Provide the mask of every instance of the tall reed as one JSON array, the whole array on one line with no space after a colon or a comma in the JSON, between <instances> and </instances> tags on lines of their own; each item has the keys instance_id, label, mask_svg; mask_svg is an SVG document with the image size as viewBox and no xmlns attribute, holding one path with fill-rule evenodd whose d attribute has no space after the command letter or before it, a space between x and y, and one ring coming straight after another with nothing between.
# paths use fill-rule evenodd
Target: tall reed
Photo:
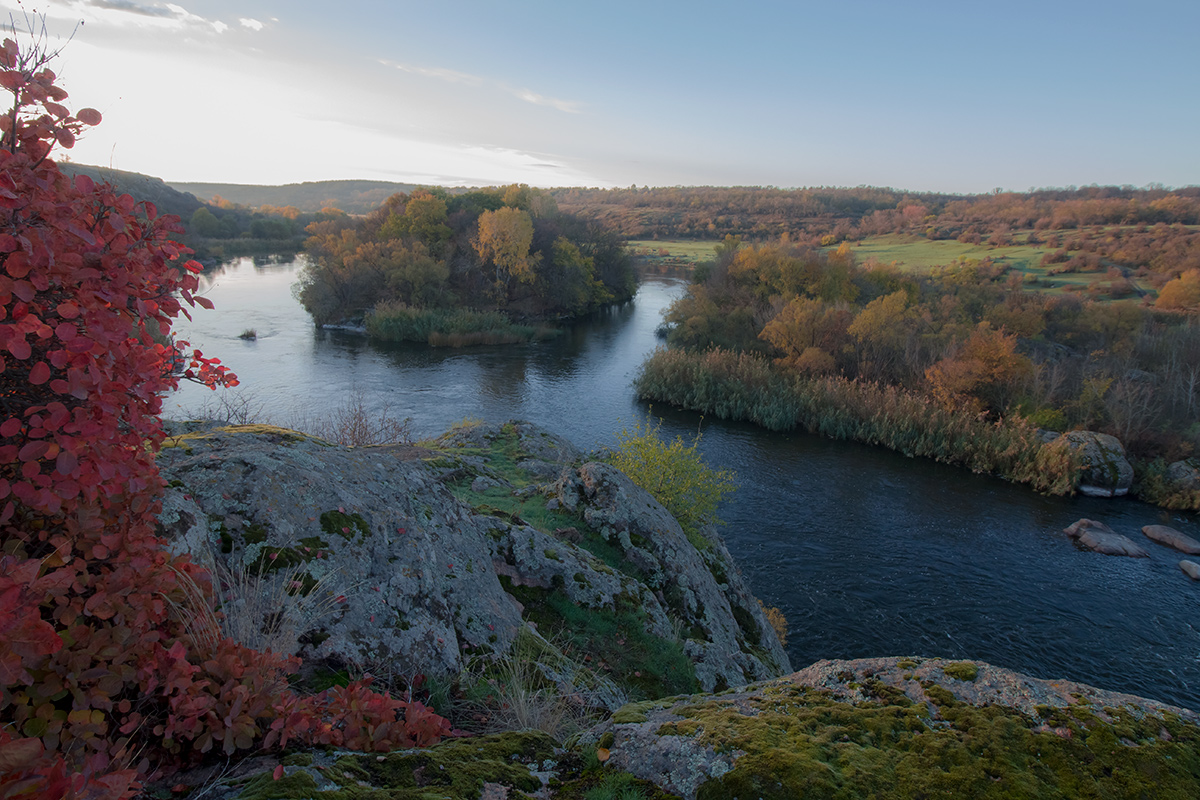
<instances>
[{"instance_id":1,"label":"tall reed","mask_svg":"<svg viewBox=\"0 0 1200 800\"><path fill-rule=\"evenodd\" d=\"M550 338L559 332L549 327L514 324L504 312L466 309L432 309L416 308L400 303L385 303L378 306L365 317L364 325L371 336L388 341L424 342L434 346L457 347L480 344L509 344Z\"/></svg>"},{"instance_id":2,"label":"tall reed","mask_svg":"<svg viewBox=\"0 0 1200 800\"><path fill-rule=\"evenodd\" d=\"M697 352L659 349L644 363L634 383L640 398L666 403L722 418L749 421L776 431L800 429L830 437L883 446L910 456L926 457L1031 485L1038 490L1056 494L1070 494L1078 484L1078 461L1068 453L1052 453L1043 446L1035 428L1019 419L991 421L965 408L946 408L919 394L894 386L833 376L809 377L779 369L762 357L719 349Z\"/></svg>"}]
</instances>

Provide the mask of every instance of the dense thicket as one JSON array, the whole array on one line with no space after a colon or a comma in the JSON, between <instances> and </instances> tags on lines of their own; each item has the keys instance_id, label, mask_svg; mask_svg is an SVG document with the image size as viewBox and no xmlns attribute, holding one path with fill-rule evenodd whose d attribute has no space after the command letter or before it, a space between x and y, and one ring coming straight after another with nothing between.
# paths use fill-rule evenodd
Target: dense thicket
<instances>
[{"instance_id":1,"label":"dense thicket","mask_svg":"<svg viewBox=\"0 0 1200 800\"><path fill-rule=\"evenodd\" d=\"M825 418L841 418L852 405L848 393L879 393L881 387L895 387L932 406L912 412L934 420L934 407L987 422L1025 420L1032 426L1057 430L1080 428L1116 434L1137 457L1177 459L1192 455L1200 443L1200 326L1190 314L1162 310L1136 301L1102 302L1071 295L1029 291L1020 276L988 261L967 261L918 273L876 263L856 264L851 246L824 249L785 244L743 246L732 237L717 249L717 260L697 272L697 282L666 313L667 340L674 348L699 354L713 349L762 358L764 372L740 370L735 381L721 358L693 359L688 373L660 352L648 365L640 386L644 396L760 421L772 427L804 426L823 431ZM863 414L882 414L894 424L908 412L887 411L888 402L863 399ZM886 436L871 433L867 439L887 444ZM795 403L806 404L797 423ZM772 385L773 400L759 391ZM765 374L778 375L778 383L768 383ZM962 426L947 422L945 432ZM960 445L941 443L947 451Z\"/></svg>"},{"instance_id":2,"label":"dense thicket","mask_svg":"<svg viewBox=\"0 0 1200 800\"><path fill-rule=\"evenodd\" d=\"M576 217L560 213L550 195L519 184L500 189L487 189L450 196L439 188L395 195L363 219L335 218L310 225L306 249L309 259L299 285L297 296L319 325L364 318L370 331L389 338L427 338L421 332L432 330L444 335L485 331L496 324L497 311L523 321L575 316L605 304L629 299L637 286L630 258L618 237Z\"/></svg>"}]
</instances>

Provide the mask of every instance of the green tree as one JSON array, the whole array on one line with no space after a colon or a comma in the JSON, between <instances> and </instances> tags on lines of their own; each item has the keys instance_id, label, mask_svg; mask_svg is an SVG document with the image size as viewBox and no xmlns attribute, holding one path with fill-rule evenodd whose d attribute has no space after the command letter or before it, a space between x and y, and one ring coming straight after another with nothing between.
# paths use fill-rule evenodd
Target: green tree
<instances>
[{"instance_id":1,"label":"green tree","mask_svg":"<svg viewBox=\"0 0 1200 800\"><path fill-rule=\"evenodd\" d=\"M224 229L221 221L207 207L200 207L194 212L190 221L192 232L199 236L209 238L221 238L224 234Z\"/></svg>"}]
</instances>

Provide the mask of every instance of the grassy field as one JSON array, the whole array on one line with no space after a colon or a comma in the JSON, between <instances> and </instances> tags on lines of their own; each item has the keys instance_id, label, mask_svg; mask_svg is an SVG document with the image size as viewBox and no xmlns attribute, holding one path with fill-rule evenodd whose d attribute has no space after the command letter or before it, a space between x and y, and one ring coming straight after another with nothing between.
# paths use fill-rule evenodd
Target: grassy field
<instances>
[{"instance_id":1,"label":"grassy field","mask_svg":"<svg viewBox=\"0 0 1200 800\"><path fill-rule=\"evenodd\" d=\"M1045 247L1020 243L1027 232L1014 232L1015 245L1003 247L967 244L954 240L931 240L917 236L894 234L874 236L850 244L856 261L860 266L872 258L884 264L896 263L902 270L918 272L964 260L982 260L986 258L1025 275L1027 289L1050 293L1084 293L1092 284L1109 285L1112 281L1106 276L1107 264L1099 271L1049 274L1054 265L1043 266L1039 263L1048 251ZM642 268L657 272L687 274L696 264L713 259L718 240L632 240L627 245ZM1131 278L1137 294L1153 291L1146 284Z\"/></svg>"},{"instance_id":2,"label":"grassy field","mask_svg":"<svg viewBox=\"0 0 1200 800\"><path fill-rule=\"evenodd\" d=\"M671 240L632 240L627 246L641 267L660 272L689 272L697 264L714 258L714 249L719 241Z\"/></svg>"},{"instance_id":3,"label":"grassy field","mask_svg":"<svg viewBox=\"0 0 1200 800\"><path fill-rule=\"evenodd\" d=\"M884 264L895 263L905 271L923 271L934 267L950 265L960 260L981 260L987 258L1012 270L1018 270L1026 276L1026 287L1032 290L1051 293L1084 292L1094 283L1106 286L1112 283L1105 273L1110 265L1106 263L1100 271L1050 274L1050 270L1057 265L1041 266L1041 258L1049 251L1043 247L1019 243L1004 247L966 244L955 240L932 240L914 236L891 234L874 236L850 244L856 261L861 267L871 257ZM1130 277L1137 294L1151 291L1148 286ZM1024 235L1019 232L1012 237L1019 241Z\"/></svg>"},{"instance_id":4,"label":"grassy field","mask_svg":"<svg viewBox=\"0 0 1200 800\"><path fill-rule=\"evenodd\" d=\"M1046 251L1040 247L1022 244L1006 247L993 247L967 244L953 240L931 240L919 237L892 234L872 237L851 244L857 262L860 266L872 257L885 264L895 262L911 270L923 270L931 267L948 265L963 259L981 260L987 258L1027 273L1038 270L1037 266Z\"/></svg>"}]
</instances>

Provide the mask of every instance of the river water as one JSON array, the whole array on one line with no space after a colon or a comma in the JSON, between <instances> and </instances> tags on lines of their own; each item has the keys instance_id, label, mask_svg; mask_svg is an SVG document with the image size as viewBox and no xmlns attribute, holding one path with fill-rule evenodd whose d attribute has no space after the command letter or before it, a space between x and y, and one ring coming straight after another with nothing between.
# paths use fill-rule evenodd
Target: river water
<instances>
[{"instance_id":1,"label":"river water","mask_svg":"<svg viewBox=\"0 0 1200 800\"><path fill-rule=\"evenodd\" d=\"M725 540L759 598L783 611L790 624L788 652L797 669L823 657L930 656L977 659L1044 678L1067 678L1200 710L1200 590L1176 566L1183 556L1147 540L1138 531L1145 524L1166 523L1200 539L1197 521L1128 499L1047 498L1006 482L876 448L801 434L783 435L656 406L664 433L690 435L703 425L702 451L711 465L737 471L740 488L721 510ZM519 417L546 426L586 450L613 443L615 432L645 417L647 409L633 397L630 383L639 364L657 343L653 334L664 308L684 290L677 278L647 278L633 301L577 324L557 340L527 345L456 350L369 342L358 335L316 330L290 293L299 265L241 260L206 273L204 292L217 306L177 325L180 335L233 368L243 383L233 396L249 402L259 417L282 423L340 405L357 391L370 407L410 417L418 434L437 434L465 416L495 421ZM1061 531L1080 517L1099 518L1149 549L1150 559L1111 557L1079 550ZM187 386L165 401L166 417L191 416L214 396L202 387ZM253 342L237 338L248 327L259 335Z\"/></svg>"}]
</instances>

